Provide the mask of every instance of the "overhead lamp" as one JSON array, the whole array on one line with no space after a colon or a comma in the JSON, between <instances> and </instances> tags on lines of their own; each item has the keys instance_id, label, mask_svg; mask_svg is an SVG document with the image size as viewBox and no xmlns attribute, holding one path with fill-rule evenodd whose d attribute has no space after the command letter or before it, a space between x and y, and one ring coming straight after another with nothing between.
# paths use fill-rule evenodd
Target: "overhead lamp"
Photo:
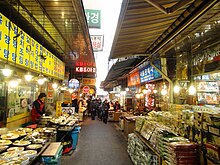
<instances>
[{"instance_id":1,"label":"overhead lamp","mask_svg":"<svg viewBox=\"0 0 220 165\"><path fill-rule=\"evenodd\" d=\"M6 64L4 69L2 69L2 72L5 77L7 77L11 76L11 75L13 71L14 70L12 70L8 67L10 66Z\"/></svg>"},{"instance_id":2,"label":"overhead lamp","mask_svg":"<svg viewBox=\"0 0 220 165\"><path fill-rule=\"evenodd\" d=\"M174 87L174 91L175 93L179 93L180 89L180 86L179 85L175 85Z\"/></svg>"},{"instance_id":3,"label":"overhead lamp","mask_svg":"<svg viewBox=\"0 0 220 165\"><path fill-rule=\"evenodd\" d=\"M143 92L145 94L147 94L148 90L147 89L143 89L142 93Z\"/></svg>"},{"instance_id":4,"label":"overhead lamp","mask_svg":"<svg viewBox=\"0 0 220 165\"><path fill-rule=\"evenodd\" d=\"M15 80L11 80L10 82L9 80L9 86L12 88L14 88L18 86L19 82L20 81Z\"/></svg>"},{"instance_id":5,"label":"overhead lamp","mask_svg":"<svg viewBox=\"0 0 220 165\"><path fill-rule=\"evenodd\" d=\"M44 76L41 74L40 74L37 81L39 85L40 85L44 84L45 80Z\"/></svg>"},{"instance_id":6,"label":"overhead lamp","mask_svg":"<svg viewBox=\"0 0 220 165\"><path fill-rule=\"evenodd\" d=\"M73 93L74 90L71 88L69 90L70 93Z\"/></svg>"},{"instance_id":7,"label":"overhead lamp","mask_svg":"<svg viewBox=\"0 0 220 165\"><path fill-rule=\"evenodd\" d=\"M155 94L158 92L155 88L153 91L154 95Z\"/></svg>"},{"instance_id":8,"label":"overhead lamp","mask_svg":"<svg viewBox=\"0 0 220 165\"><path fill-rule=\"evenodd\" d=\"M138 93L135 95L138 100L140 97L141 97L139 93Z\"/></svg>"},{"instance_id":9,"label":"overhead lamp","mask_svg":"<svg viewBox=\"0 0 220 165\"><path fill-rule=\"evenodd\" d=\"M162 89L161 92L162 95L167 95L167 90L166 89Z\"/></svg>"},{"instance_id":10,"label":"overhead lamp","mask_svg":"<svg viewBox=\"0 0 220 165\"><path fill-rule=\"evenodd\" d=\"M52 86L55 90L58 86L58 84L57 83L53 83Z\"/></svg>"},{"instance_id":11,"label":"overhead lamp","mask_svg":"<svg viewBox=\"0 0 220 165\"><path fill-rule=\"evenodd\" d=\"M195 95L196 91L196 89L193 84L189 87L189 95Z\"/></svg>"},{"instance_id":12,"label":"overhead lamp","mask_svg":"<svg viewBox=\"0 0 220 165\"><path fill-rule=\"evenodd\" d=\"M26 81L30 82L32 79L33 77L34 76L29 73L31 72L26 72L28 73L24 76Z\"/></svg>"}]
</instances>

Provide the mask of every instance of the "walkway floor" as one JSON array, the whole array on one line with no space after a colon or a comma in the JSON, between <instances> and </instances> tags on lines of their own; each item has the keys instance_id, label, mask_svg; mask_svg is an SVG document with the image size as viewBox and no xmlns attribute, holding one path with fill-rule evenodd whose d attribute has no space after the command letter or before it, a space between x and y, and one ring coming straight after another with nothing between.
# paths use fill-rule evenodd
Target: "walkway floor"
<instances>
[{"instance_id":1,"label":"walkway floor","mask_svg":"<svg viewBox=\"0 0 220 165\"><path fill-rule=\"evenodd\" d=\"M132 163L128 155L127 150L127 143L121 131L117 130L114 124L109 122L110 123L105 124L101 121L97 120L92 120L88 117L83 123L81 131L79 135L79 139L78 144L76 149L71 156L62 156L62 159L61 164L64 165L73 165L71 164L78 165L132 165Z\"/></svg>"}]
</instances>

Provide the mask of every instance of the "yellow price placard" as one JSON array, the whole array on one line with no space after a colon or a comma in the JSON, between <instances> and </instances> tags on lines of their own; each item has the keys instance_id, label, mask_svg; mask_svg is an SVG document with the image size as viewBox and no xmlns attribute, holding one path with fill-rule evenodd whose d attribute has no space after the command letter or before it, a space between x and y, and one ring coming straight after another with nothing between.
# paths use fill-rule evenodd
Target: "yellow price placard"
<instances>
[{"instance_id":1,"label":"yellow price placard","mask_svg":"<svg viewBox=\"0 0 220 165\"><path fill-rule=\"evenodd\" d=\"M61 101L57 101L56 104L56 116L61 116L62 114L62 105L61 107L62 103Z\"/></svg>"}]
</instances>

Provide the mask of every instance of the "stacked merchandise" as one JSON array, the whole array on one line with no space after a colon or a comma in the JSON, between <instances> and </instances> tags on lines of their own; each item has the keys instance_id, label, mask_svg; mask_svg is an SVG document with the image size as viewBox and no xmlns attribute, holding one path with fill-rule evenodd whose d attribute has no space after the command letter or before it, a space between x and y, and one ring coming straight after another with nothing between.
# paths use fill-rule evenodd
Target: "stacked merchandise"
<instances>
[{"instance_id":1,"label":"stacked merchandise","mask_svg":"<svg viewBox=\"0 0 220 165\"><path fill-rule=\"evenodd\" d=\"M169 159L171 163L169 164L184 165L197 165L201 164L199 162L198 149L198 145L196 143L178 142L174 142L170 143L168 152L172 153L169 155L171 155L170 159Z\"/></svg>"},{"instance_id":2,"label":"stacked merchandise","mask_svg":"<svg viewBox=\"0 0 220 165\"><path fill-rule=\"evenodd\" d=\"M167 131L164 131L160 133L158 137L158 143L157 148L159 152L168 165L187 165L185 164L197 165L199 164L198 155L198 148L197 144L193 143L190 143L187 138L177 136L174 134Z\"/></svg>"},{"instance_id":3,"label":"stacked merchandise","mask_svg":"<svg viewBox=\"0 0 220 165\"><path fill-rule=\"evenodd\" d=\"M142 128L142 126L143 126L145 121L145 117L143 116L139 116L141 117L137 117L135 123L135 131L140 132Z\"/></svg>"},{"instance_id":4,"label":"stacked merchandise","mask_svg":"<svg viewBox=\"0 0 220 165\"><path fill-rule=\"evenodd\" d=\"M131 158L134 165L158 165L159 163L158 156L156 155L148 149L146 145L133 133L128 135L128 146L127 150Z\"/></svg>"},{"instance_id":5,"label":"stacked merchandise","mask_svg":"<svg viewBox=\"0 0 220 165\"><path fill-rule=\"evenodd\" d=\"M174 132L172 128L165 126L160 122L160 124L157 122L158 118L152 117L146 117L144 118L138 118L135 120L139 123L136 123L136 134L139 134L145 139L148 144L150 148L151 152L151 153L156 154L160 153L159 154L166 162L169 165L187 165L185 164L194 165L198 165L200 161L199 158L198 145L195 143L191 143L187 138L179 136L178 134ZM134 152L136 152L139 150L135 150L135 147L136 143L133 143ZM163 119L165 115L159 115L161 117L162 116ZM144 139L139 139L139 136L138 138L139 140L143 140ZM142 128L140 129L140 128L142 124ZM190 116L189 114L189 118L191 118ZM138 133L139 129L140 131L139 133ZM136 141L138 141L137 138Z\"/></svg>"}]
</instances>

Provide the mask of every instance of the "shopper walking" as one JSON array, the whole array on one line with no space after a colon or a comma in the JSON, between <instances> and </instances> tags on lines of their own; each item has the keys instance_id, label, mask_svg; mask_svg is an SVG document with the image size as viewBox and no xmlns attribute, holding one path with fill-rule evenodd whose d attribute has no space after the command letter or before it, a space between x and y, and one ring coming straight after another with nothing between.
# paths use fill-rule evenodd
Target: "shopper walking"
<instances>
[{"instance_id":1,"label":"shopper walking","mask_svg":"<svg viewBox=\"0 0 220 165\"><path fill-rule=\"evenodd\" d=\"M31 112L32 122L34 124L39 123L40 119L41 121L41 117L45 112L45 106L44 102L46 95L45 93L40 93L37 100L34 101L33 104Z\"/></svg>"},{"instance_id":2,"label":"shopper walking","mask_svg":"<svg viewBox=\"0 0 220 165\"><path fill-rule=\"evenodd\" d=\"M108 111L110 107L109 103L106 99L103 103L102 108L103 117L103 121L106 125L107 124L108 116Z\"/></svg>"},{"instance_id":3,"label":"shopper walking","mask_svg":"<svg viewBox=\"0 0 220 165\"><path fill-rule=\"evenodd\" d=\"M102 120L102 112L101 114L102 107L102 103L100 98L98 98L97 107L97 116L99 120Z\"/></svg>"},{"instance_id":4,"label":"shopper walking","mask_svg":"<svg viewBox=\"0 0 220 165\"><path fill-rule=\"evenodd\" d=\"M91 114L92 120L95 120L96 113L97 105L96 100L92 100L91 105Z\"/></svg>"}]
</instances>

